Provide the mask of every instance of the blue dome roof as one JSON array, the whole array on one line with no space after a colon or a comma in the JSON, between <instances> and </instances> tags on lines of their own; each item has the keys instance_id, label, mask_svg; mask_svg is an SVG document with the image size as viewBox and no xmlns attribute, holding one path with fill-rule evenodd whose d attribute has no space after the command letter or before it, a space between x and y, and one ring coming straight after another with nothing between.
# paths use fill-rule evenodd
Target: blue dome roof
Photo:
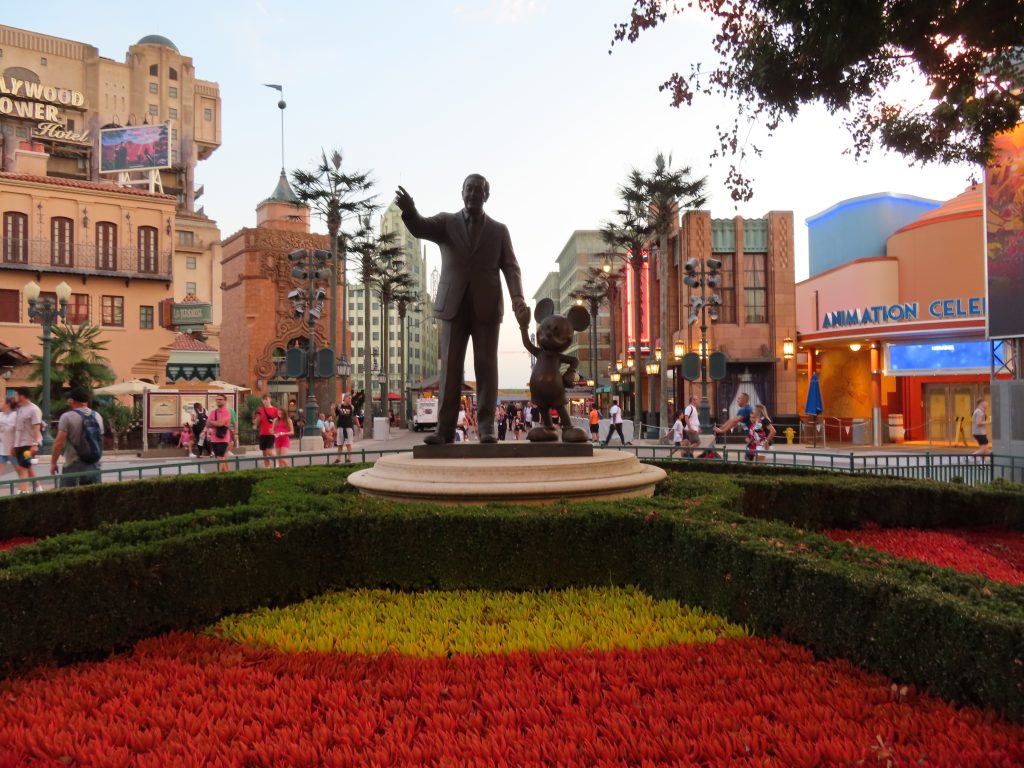
<instances>
[{"instance_id":1,"label":"blue dome roof","mask_svg":"<svg viewBox=\"0 0 1024 768\"><path fill-rule=\"evenodd\" d=\"M150 44L155 45L159 45L171 48L178 53L178 49L172 41L161 35L147 35L140 39L137 44L140 45Z\"/></svg>"}]
</instances>

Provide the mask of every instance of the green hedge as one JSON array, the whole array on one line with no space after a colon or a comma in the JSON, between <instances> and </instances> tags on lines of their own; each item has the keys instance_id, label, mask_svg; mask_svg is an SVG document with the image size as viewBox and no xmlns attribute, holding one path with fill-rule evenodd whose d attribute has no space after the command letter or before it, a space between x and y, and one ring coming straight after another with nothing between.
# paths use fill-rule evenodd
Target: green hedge
<instances>
[{"instance_id":1,"label":"green hedge","mask_svg":"<svg viewBox=\"0 0 1024 768\"><path fill-rule=\"evenodd\" d=\"M1024 487L1009 485L1002 487L997 484L976 488L953 484L868 477L849 477L819 474L815 476L737 476L736 481L743 491L741 510L747 516L788 522L796 526L815 530L857 528L869 523L882 527L933 528L954 528L978 526L1001 526L1024 530Z\"/></svg>"},{"instance_id":2,"label":"green hedge","mask_svg":"<svg viewBox=\"0 0 1024 768\"><path fill-rule=\"evenodd\" d=\"M169 515L186 513L202 507L226 506L248 501L258 474L254 472L238 472L225 474L185 475L169 478L156 478L140 482L105 483L33 494L0 498L0 540L22 537L42 538L78 530L90 530L105 524L114 524L134 520L162 518Z\"/></svg>"},{"instance_id":3,"label":"green hedge","mask_svg":"<svg viewBox=\"0 0 1024 768\"><path fill-rule=\"evenodd\" d=\"M755 519L737 513L745 490L731 477L690 470L672 473L657 498L543 507L447 507L395 504L358 495L346 488L347 467L315 467L252 474L250 499L228 508L203 508L157 519L133 521L61 536L0 554L0 600L6 615L0 626L0 665L9 673L33 663L101 655L163 630L201 627L228 613L292 601L330 589L385 586L402 589L463 588L541 589L591 585L636 585L657 596L698 605L754 628L805 644L823 656L841 656L956 701L993 707L1010 717L1024 720L1024 589L882 555L873 556L783 523ZM228 474L212 480L231 485L238 476Z\"/></svg>"}]
</instances>

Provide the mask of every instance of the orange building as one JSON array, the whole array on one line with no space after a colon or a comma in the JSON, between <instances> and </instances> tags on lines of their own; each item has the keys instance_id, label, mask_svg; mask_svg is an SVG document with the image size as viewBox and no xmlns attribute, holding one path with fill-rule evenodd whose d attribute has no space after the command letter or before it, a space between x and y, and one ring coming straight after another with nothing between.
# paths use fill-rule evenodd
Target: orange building
<instances>
[{"instance_id":1,"label":"orange building","mask_svg":"<svg viewBox=\"0 0 1024 768\"><path fill-rule=\"evenodd\" d=\"M800 374L799 400L802 411L810 372L818 371L822 392L826 424L833 439L880 443L889 439L925 440L941 444L970 442L970 416L979 398L989 398L991 346L985 339L986 306L982 188L976 185L946 203L885 193L845 201L809 219L811 277L795 286Z\"/></svg>"}]
</instances>

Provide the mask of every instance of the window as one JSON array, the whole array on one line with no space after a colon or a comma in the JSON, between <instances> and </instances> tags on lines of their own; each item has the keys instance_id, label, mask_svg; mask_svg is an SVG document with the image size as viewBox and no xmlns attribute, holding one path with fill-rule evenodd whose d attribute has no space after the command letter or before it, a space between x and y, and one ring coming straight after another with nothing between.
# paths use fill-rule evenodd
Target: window
<instances>
[{"instance_id":1,"label":"window","mask_svg":"<svg viewBox=\"0 0 1024 768\"><path fill-rule=\"evenodd\" d=\"M0 322L8 322L15 323L20 322L20 291L16 289L0 289Z\"/></svg>"},{"instance_id":2,"label":"window","mask_svg":"<svg viewBox=\"0 0 1024 768\"><path fill-rule=\"evenodd\" d=\"M177 149L172 149L172 150L171 154L172 164L176 164L178 161L179 154Z\"/></svg>"},{"instance_id":3,"label":"window","mask_svg":"<svg viewBox=\"0 0 1024 768\"><path fill-rule=\"evenodd\" d=\"M177 70L173 68L169 68L169 79L173 81L178 81L178 74Z\"/></svg>"},{"instance_id":4,"label":"window","mask_svg":"<svg viewBox=\"0 0 1024 768\"><path fill-rule=\"evenodd\" d=\"M380 335L380 333L376 331L375 330L372 334L372 341L379 341Z\"/></svg>"},{"instance_id":5,"label":"window","mask_svg":"<svg viewBox=\"0 0 1024 768\"><path fill-rule=\"evenodd\" d=\"M169 98L178 98L178 88L174 86L169 86Z\"/></svg>"},{"instance_id":6,"label":"window","mask_svg":"<svg viewBox=\"0 0 1024 768\"><path fill-rule=\"evenodd\" d=\"M73 267L73 233L74 223L70 218L60 217L52 217L51 222L51 266Z\"/></svg>"},{"instance_id":7,"label":"window","mask_svg":"<svg viewBox=\"0 0 1024 768\"><path fill-rule=\"evenodd\" d=\"M158 273L158 232L155 227L142 226L138 227L138 272L153 274Z\"/></svg>"},{"instance_id":8,"label":"window","mask_svg":"<svg viewBox=\"0 0 1024 768\"><path fill-rule=\"evenodd\" d=\"M173 141L177 141L178 136L178 132L177 128L172 128L171 131L171 140Z\"/></svg>"},{"instance_id":9,"label":"window","mask_svg":"<svg viewBox=\"0 0 1024 768\"><path fill-rule=\"evenodd\" d=\"M204 120L208 122L213 122L213 108L204 108Z\"/></svg>"},{"instance_id":10,"label":"window","mask_svg":"<svg viewBox=\"0 0 1024 768\"><path fill-rule=\"evenodd\" d=\"M193 296L197 295L197 286L196 282L186 282L186 294L189 295L193 295Z\"/></svg>"},{"instance_id":11,"label":"window","mask_svg":"<svg viewBox=\"0 0 1024 768\"><path fill-rule=\"evenodd\" d=\"M184 246L194 246L194 233L190 231L178 231L178 244Z\"/></svg>"},{"instance_id":12,"label":"window","mask_svg":"<svg viewBox=\"0 0 1024 768\"><path fill-rule=\"evenodd\" d=\"M121 296L109 296L105 295L101 297L102 303L102 313L101 324L105 326L120 327L124 327L124 298Z\"/></svg>"},{"instance_id":13,"label":"window","mask_svg":"<svg viewBox=\"0 0 1024 768\"><path fill-rule=\"evenodd\" d=\"M158 106L154 104L150 104L148 107L148 111L150 115L156 116L158 113Z\"/></svg>"},{"instance_id":14,"label":"window","mask_svg":"<svg viewBox=\"0 0 1024 768\"><path fill-rule=\"evenodd\" d=\"M45 57L40 57L40 65L43 66L47 66L48 62L47 58Z\"/></svg>"},{"instance_id":15,"label":"window","mask_svg":"<svg viewBox=\"0 0 1024 768\"><path fill-rule=\"evenodd\" d=\"M159 92L159 88L158 84L154 82L150 82L148 86L149 93L153 94L157 94Z\"/></svg>"},{"instance_id":16,"label":"window","mask_svg":"<svg viewBox=\"0 0 1024 768\"><path fill-rule=\"evenodd\" d=\"M190 270L195 270L197 267L197 257L193 256L186 256L186 268Z\"/></svg>"},{"instance_id":17,"label":"window","mask_svg":"<svg viewBox=\"0 0 1024 768\"><path fill-rule=\"evenodd\" d=\"M380 319L377 315L372 318L372 324L376 326L380 324Z\"/></svg>"},{"instance_id":18,"label":"window","mask_svg":"<svg viewBox=\"0 0 1024 768\"><path fill-rule=\"evenodd\" d=\"M26 214L15 212L4 212L3 217L3 261L9 263L28 263L28 218Z\"/></svg>"},{"instance_id":19,"label":"window","mask_svg":"<svg viewBox=\"0 0 1024 768\"><path fill-rule=\"evenodd\" d=\"M67 311L67 321L69 324L78 325L89 322L90 316L90 296L87 294L72 294L69 300Z\"/></svg>"},{"instance_id":20,"label":"window","mask_svg":"<svg viewBox=\"0 0 1024 768\"><path fill-rule=\"evenodd\" d=\"M767 290L766 267L766 253L746 253L744 257L745 266L744 273L745 284L744 288L745 300L745 323L767 323Z\"/></svg>"},{"instance_id":21,"label":"window","mask_svg":"<svg viewBox=\"0 0 1024 768\"><path fill-rule=\"evenodd\" d=\"M28 139L29 137L28 129L22 126L15 127L15 134L17 138L24 139Z\"/></svg>"},{"instance_id":22,"label":"window","mask_svg":"<svg viewBox=\"0 0 1024 768\"><path fill-rule=\"evenodd\" d=\"M149 75L154 77L158 76L158 65L154 64L155 65L150 65L149 70Z\"/></svg>"},{"instance_id":23,"label":"window","mask_svg":"<svg viewBox=\"0 0 1024 768\"><path fill-rule=\"evenodd\" d=\"M66 126L69 131L75 131L75 125L76 125L74 120L66 117Z\"/></svg>"},{"instance_id":24,"label":"window","mask_svg":"<svg viewBox=\"0 0 1024 768\"><path fill-rule=\"evenodd\" d=\"M110 222L97 222L96 229L96 269L116 271L117 267L117 225Z\"/></svg>"},{"instance_id":25,"label":"window","mask_svg":"<svg viewBox=\"0 0 1024 768\"><path fill-rule=\"evenodd\" d=\"M722 300L722 305L719 310L719 323L736 324L736 311L735 274L734 268L735 258L734 254L720 253L714 253L713 257L722 261L722 267L720 271L721 281L718 293Z\"/></svg>"},{"instance_id":26,"label":"window","mask_svg":"<svg viewBox=\"0 0 1024 768\"><path fill-rule=\"evenodd\" d=\"M140 306L140 316L139 325L140 329L153 329L154 325L154 306Z\"/></svg>"},{"instance_id":27,"label":"window","mask_svg":"<svg viewBox=\"0 0 1024 768\"><path fill-rule=\"evenodd\" d=\"M177 109L172 107L173 108L169 108L168 113L170 118L173 119L177 119L178 115L178 113Z\"/></svg>"}]
</instances>

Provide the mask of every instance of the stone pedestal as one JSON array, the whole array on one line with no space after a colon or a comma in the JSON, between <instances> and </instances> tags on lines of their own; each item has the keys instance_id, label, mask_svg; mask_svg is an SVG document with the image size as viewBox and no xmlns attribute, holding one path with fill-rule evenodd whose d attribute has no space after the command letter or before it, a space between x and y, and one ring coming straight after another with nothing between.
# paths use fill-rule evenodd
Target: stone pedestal
<instances>
[{"instance_id":1,"label":"stone pedestal","mask_svg":"<svg viewBox=\"0 0 1024 768\"><path fill-rule=\"evenodd\" d=\"M591 455L535 456L476 458L443 457L439 458L421 458L407 453L384 456L371 469L355 472L348 480L365 494L398 500L439 502L449 504L520 503L551 503L562 499L577 500L608 500L653 495L656 484L666 476L663 469L641 463L632 453L608 450L595 450ZM477 450L517 448L506 444L466 446ZM454 446L428 447L438 452L451 450ZM591 449L588 444L564 447ZM538 449L555 447L539 445Z\"/></svg>"}]
</instances>

